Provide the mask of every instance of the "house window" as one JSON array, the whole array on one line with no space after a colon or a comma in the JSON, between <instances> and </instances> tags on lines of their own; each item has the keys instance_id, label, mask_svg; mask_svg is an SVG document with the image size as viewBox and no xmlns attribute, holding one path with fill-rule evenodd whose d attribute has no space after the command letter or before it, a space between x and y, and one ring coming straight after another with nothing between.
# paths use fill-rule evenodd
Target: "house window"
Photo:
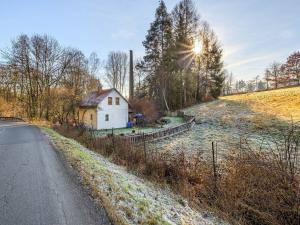
<instances>
[{"instance_id":1,"label":"house window","mask_svg":"<svg viewBox=\"0 0 300 225\"><path fill-rule=\"evenodd\" d=\"M115 102L116 100L116 105L120 105L120 98L118 97L116 97Z\"/></svg>"},{"instance_id":2,"label":"house window","mask_svg":"<svg viewBox=\"0 0 300 225\"><path fill-rule=\"evenodd\" d=\"M108 105L112 105L112 97L108 97Z\"/></svg>"},{"instance_id":3,"label":"house window","mask_svg":"<svg viewBox=\"0 0 300 225\"><path fill-rule=\"evenodd\" d=\"M105 117L105 121L109 121L109 114L106 114Z\"/></svg>"},{"instance_id":4,"label":"house window","mask_svg":"<svg viewBox=\"0 0 300 225\"><path fill-rule=\"evenodd\" d=\"M93 114L90 114L90 120L93 120Z\"/></svg>"}]
</instances>

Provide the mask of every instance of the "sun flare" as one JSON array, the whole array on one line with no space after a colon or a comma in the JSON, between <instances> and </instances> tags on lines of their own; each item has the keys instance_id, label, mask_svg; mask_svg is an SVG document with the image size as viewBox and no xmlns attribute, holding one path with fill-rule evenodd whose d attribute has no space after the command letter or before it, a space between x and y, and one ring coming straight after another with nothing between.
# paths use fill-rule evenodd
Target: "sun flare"
<instances>
[{"instance_id":1,"label":"sun flare","mask_svg":"<svg viewBox=\"0 0 300 225\"><path fill-rule=\"evenodd\" d=\"M202 49L201 43L199 39L196 39L194 45L193 52L196 54L200 54L201 53L201 49Z\"/></svg>"}]
</instances>

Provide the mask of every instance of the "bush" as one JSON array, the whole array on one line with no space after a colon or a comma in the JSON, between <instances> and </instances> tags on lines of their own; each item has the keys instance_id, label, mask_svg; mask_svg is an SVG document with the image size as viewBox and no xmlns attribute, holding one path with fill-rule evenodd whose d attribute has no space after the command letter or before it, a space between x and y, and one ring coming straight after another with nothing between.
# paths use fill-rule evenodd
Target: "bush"
<instances>
[{"instance_id":1,"label":"bush","mask_svg":"<svg viewBox=\"0 0 300 225\"><path fill-rule=\"evenodd\" d=\"M159 113L158 106L152 101L148 99L144 98L142 99L135 99L130 102L130 105L135 112L142 113L144 116L146 121L152 123L156 121L159 117Z\"/></svg>"},{"instance_id":2,"label":"bush","mask_svg":"<svg viewBox=\"0 0 300 225\"><path fill-rule=\"evenodd\" d=\"M232 157L226 160L223 173L218 182L218 197L215 202L212 202L218 210L224 212L233 218L245 224L255 224L259 225L268 224L298 224L299 214L299 203L297 199L297 183L296 179L291 182L289 174L285 171L282 171L276 160L270 160L264 154L251 152L239 157Z\"/></svg>"},{"instance_id":3,"label":"bush","mask_svg":"<svg viewBox=\"0 0 300 225\"><path fill-rule=\"evenodd\" d=\"M15 102L10 102L6 101L4 98L0 97L0 116L3 116L22 117L22 107L18 104Z\"/></svg>"}]
</instances>

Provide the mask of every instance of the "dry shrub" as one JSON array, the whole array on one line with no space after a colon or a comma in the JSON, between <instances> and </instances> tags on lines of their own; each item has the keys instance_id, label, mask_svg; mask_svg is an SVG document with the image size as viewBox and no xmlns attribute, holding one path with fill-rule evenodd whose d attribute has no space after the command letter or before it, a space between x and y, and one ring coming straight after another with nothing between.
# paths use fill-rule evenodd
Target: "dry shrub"
<instances>
[{"instance_id":1,"label":"dry shrub","mask_svg":"<svg viewBox=\"0 0 300 225\"><path fill-rule=\"evenodd\" d=\"M282 170L280 168L275 160L271 160L262 153L249 152L240 157L234 156L225 160L224 171L217 184L218 190L218 198L211 203L216 208L230 217L243 224L255 224L259 225L268 224L298 224L299 214L299 203L297 199L297 184L296 180L291 180L289 174Z\"/></svg>"},{"instance_id":2,"label":"dry shrub","mask_svg":"<svg viewBox=\"0 0 300 225\"><path fill-rule=\"evenodd\" d=\"M6 101L4 98L0 97L0 116L17 117L22 117L22 107L18 103L10 101Z\"/></svg>"},{"instance_id":3,"label":"dry shrub","mask_svg":"<svg viewBox=\"0 0 300 225\"><path fill-rule=\"evenodd\" d=\"M214 100L216 99L212 96L207 96L203 97L202 101L205 102L209 102Z\"/></svg>"},{"instance_id":4,"label":"dry shrub","mask_svg":"<svg viewBox=\"0 0 300 225\"><path fill-rule=\"evenodd\" d=\"M83 134L70 129L59 127L61 133L68 132L68 136L76 139L95 151L111 158L113 162L126 167L153 181L167 185L177 193L188 199L191 204L196 207L205 208L209 209L233 224L256 225L294 225L299 224L299 175L290 169L294 165L285 166L288 162L272 153L265 153L254 151L249 151L243 154L232 152L229 157L225 158L216 166L218 173L213 173L213 168L212 161L203 159L200 155L192 156L187 157L184 152L175 156L168 153L147 152L143 151L143 143L135 145L132 144L124 138L115 136L93 138L87 131Z\"/></svg>"},{"instance_id":5,"label":"dry shrub","mask_svg":"<svg viewBox=\"0 0 300 225\"><path fill-rule=\"evenodd\" d=\"M126 166L129 169L134 170L138 170L140 166L146 165L145 164L145 159L143 151L141 149L134 146L127 140L123 138L119 137L115 137L113 141L115 145L115 147L113 147L113 151L111 155L112 158L114 162L120 165Z\"/></svg>"},{"instance_id":6,"label":"dry shrub","mask_svg":"<svg viewBox=\"0 0 300 225\"><path fill-rule=\"evenodd\" d=\"M206 207L234 224L255 224L259 225L278 224L285 224L287 225L298 224L299 218L298 179L291 179L290 175L285 171L281 169L276 160L272 160L261 153L250 152L241 156L235 154L231 157L223 160L222 165L218 165L218 177L215 181L212 166L209 162L198 157L186 157L184 153L174 157L163 154L156 155L154 159L148 161L143 174L162 183L166 183L176 192L189 199L192 204L201 207Z\"/></svg>"},{"instance_id":7,"label":"dry shrub","mask_svg":"<svg viewBox=\"0 0 300 225\"><path fill-rule=\"evenodd\" d=\"M151 123L155 121L159 118L159 110L157 105L152 101L146 98L141 98L143 99L133 99L130 103L130 105L135 112L141 113L144 115L146 120Z\"/></svg>"},{"instance_id":8,"label":"dry shrub","mask_svg":"<svg viewBox=\"0 0 300 225\"><path fill-rule=\"evenodd\" d=\"M115 155L115 159L119 157L126 161L128 168L136 170L148 178L157 182L169 185L173 190L189 200L194 205L201 207L206 207L233 223L262 225L266 224L298 224L299 214L299 205L297 189L298 179L292 179L287 171L281 169L281 167L275 159L271 160L269 156L261 153L250 152L241 156L235 154L231 157L224 160L218 167L218 177L215 181L211 163L197 156L193 157L187 157L183 152L175 157L168 154L164 154L154 153L148 156L148 160L145 161L142 154L136 154L135 150L142 153L141 149L129 148L120 152L128 157Z\"/></svg>"}]
</instances>

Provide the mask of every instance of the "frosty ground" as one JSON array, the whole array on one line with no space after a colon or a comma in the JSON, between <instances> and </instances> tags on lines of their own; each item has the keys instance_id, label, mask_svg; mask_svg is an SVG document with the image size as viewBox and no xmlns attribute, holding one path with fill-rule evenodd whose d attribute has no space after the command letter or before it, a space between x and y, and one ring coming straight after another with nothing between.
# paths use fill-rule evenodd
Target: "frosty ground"
<instances>
[{"instance_id":1,"label":"frosty ground","mask_svg":"<svg viewBox=\"0 0 300 225\"><path fill-rule=\"evenodd\" d=\"M192 225L202 225L227 224L208 212L204 211L201 212L190 207L187 202L181 197L174 194L170 191L127 172L125 168L115 165L100 155L93 152L87 149L75 141L64 137L60 135L51 129L43 128L43 130L53 142L57 148L61 150L72 165L89 184L95 191L99 193L101 199L110 216L116 224L136 224L183 225L187 224Z\"/></svg>"},{"instance_id":2,"label":"frosty ground","mask_svg":"<svg viewBox=\"0 0 300 225\"><path fill-rule=\"evenodd\" d=\"M183 151L189 154L200 153L204 156L210 156L213 141L217 145L220 156L227 154L229 150L233 150L241 147L243 149L253 149L262 148L267 150L274 147L274 143L282 138L280 132L290 126L292 122L295 123L300 123L300 87L294 88L257 93L224 97L218 100L193 106L182 110L188 115L192 115L196 117L196 124L191 130L183 134L173 137L150 143L149 144L151 150L160 151L167 151L176 154Z\"/></svg>"}]
</instances>

